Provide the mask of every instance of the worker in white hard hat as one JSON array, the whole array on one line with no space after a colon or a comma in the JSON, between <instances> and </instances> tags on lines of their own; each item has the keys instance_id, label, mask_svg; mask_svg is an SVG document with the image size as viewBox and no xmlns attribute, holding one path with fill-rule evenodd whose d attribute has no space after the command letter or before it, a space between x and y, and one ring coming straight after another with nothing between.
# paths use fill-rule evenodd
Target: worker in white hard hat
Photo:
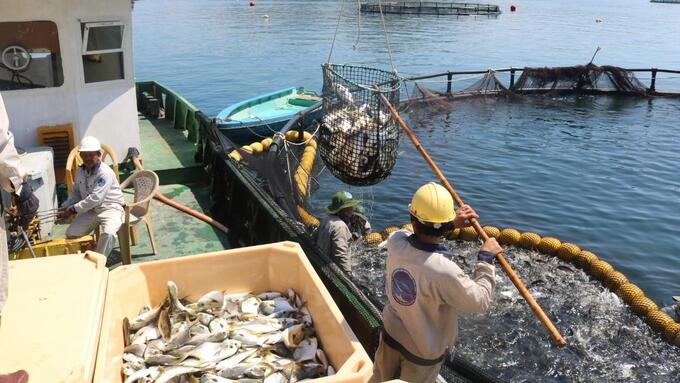
<instances>
[{"instance_id":1,"label":"worker in white hard hat","mask_svg":"<svg viewBox=\"0 0 680 383\"><path fill-rule=\"evenodd\" d=\"M28 223L35 215L38 209L37 198L33 195L31 187L23 181L25 175L20 163L20 158L14 145L14 139L13 135L9 130L9 119L7 114L2 96L0 94L0 187L7 192L13 194L18 197L16 200L20 219ZM1 206L1 198L0 200L0 239L0 316L8 296L8 253L4 214L4 210L5 206Z\"/></svg>"},{"instance_id":2,"label":"worker in white hard hat","mask_svg":"<svg viewBox=\"0 0 680 383\"><path fill-rule=\"evenodd\" d=\"M414 383L435 382L444 359L457 337L457 322L459 313L479 313L487 310L491 302L495 285L495 271L493 260L502 249L493 237L485 241L478 254L478 261L471 277L465 274L457 264L452 261L447 249L441 244L444 234L454 229L471 225L469 220L478 216L468 205L461 206L456 213L452 197L443 186L429 182L414 193L409 209L414 233L404 230L393 233L387 241L386 276L386 293L388 301L383 311L384 326L375 358L372 382L381 382L397 379Z\"/></svg>"},{"instance_id":3,"label":"worker in white hard hat","mask_svg":"<svg viewBox=\"0 0 680 383\"><path fill-rule=\"evenodd\" d=\"M86 136L80 141L79 152L84 163L78 168L72 190L66 201L61 205L60 218L68 218L73 215L77 215L66 231L66 238L76 238L92 233L99 225L100 233L96 249L98 253L108 256L115 244L116 234L123 222L124 202L122 191L113 171L108 165L102 162L101 145L97 138L90 136Z\"/></svg>"}]
</instances>

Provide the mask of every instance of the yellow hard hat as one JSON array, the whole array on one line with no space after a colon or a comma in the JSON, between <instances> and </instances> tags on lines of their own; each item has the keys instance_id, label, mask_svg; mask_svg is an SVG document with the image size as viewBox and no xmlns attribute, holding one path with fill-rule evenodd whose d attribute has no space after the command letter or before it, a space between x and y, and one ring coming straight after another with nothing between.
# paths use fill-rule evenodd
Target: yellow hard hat
<instances>
[{"instance_id":1,"label":"yellow hard hat","mask_svg":"<svg viewBox=\"0 0 680 383\"><path fill-rule=\"evenodd\" d=\"M449 192L442 186L433 182L430 182L420 187L414 194L411 202L409 205L409 211L414 216L423 224L431 224L437 227L444 223L448 223L454 220L455 216L454 206L454 202Z\"/></svg>"}]
</instances>

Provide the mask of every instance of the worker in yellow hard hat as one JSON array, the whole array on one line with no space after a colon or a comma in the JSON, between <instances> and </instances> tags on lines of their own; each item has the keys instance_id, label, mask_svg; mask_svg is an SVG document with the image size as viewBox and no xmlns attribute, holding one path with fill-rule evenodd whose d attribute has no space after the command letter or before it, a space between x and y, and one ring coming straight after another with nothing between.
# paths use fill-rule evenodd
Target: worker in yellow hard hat
<instances>
[{"instance_id":1,"label":"worker in yellow hard hat","mask_svg":"<svg viewBox=\"0 0 680 383\"><path fill-rule=\"evenodd\" d=\"M502 249L493 237L485 241L478 254L478 261L472 277L466 275L456 263L451 260L447 250L441 243L444 234L453 229L471 225L469 220L478 217L475 211L467 205L461 206L455 213L453 199L446 189L435 183L428 183L417 190L413 196L409 209L414 233L404 230L393 233L387 241L386 278L386 293L388 301L383 311L384 326L375 358L372 382L381 382L397 379L414 383L427 383L435 381L447 352L453 345L457 337L457 320L459 313L477 313L485 311L490 305L495 285L495 271L493 260Z\"/></svg>"}]
</instances>

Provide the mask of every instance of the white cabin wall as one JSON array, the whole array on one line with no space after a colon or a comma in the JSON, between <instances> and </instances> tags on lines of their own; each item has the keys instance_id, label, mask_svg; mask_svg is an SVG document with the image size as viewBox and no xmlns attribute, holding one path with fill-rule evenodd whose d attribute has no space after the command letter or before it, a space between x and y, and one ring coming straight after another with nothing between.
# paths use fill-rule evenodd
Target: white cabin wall
<instances>
[{"instance_id":1,"label":"white cabin wall","mask_svg":"<svg viewBox=\"0 0 680 383\"><path fill-rule=\"evenodd\" d=\"M10 119L10 130L14 133L16 145L23 147L37 146L36 127L69 123L73 124L76 144L84 135L92 135L113 147L121 161L130 146L140 147L139 129L136 111L132 42L132 9L130 0L63 0L55 1L33 0L0 0L0 21L26 21L49 20L57 24L62 60L64 83L60 87L6 91L2 93ZM125 79L121 80L86 84L84 80L81 50L81 22L94 22L99 21L119 21L125 24L123 41L124 55L123 63Z\"/></svg>"}]
</instances>

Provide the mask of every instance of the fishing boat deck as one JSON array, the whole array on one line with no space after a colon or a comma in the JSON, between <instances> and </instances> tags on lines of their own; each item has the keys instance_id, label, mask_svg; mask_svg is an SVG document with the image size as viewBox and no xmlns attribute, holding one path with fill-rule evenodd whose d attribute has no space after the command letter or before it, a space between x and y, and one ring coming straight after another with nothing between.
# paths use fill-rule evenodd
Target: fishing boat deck
<instances>
[{"instance_id":1,"label":"fishing boat deck","mask_svg":"<svg viewBox=\"0 0 680 383\"><path fill-rule=\"evenodd\" d=\"M142 146L140 152L144 167L157 173L161 181L160 192L169 198L203 214L210 215L211 200L205 172L193 159L194 145L187 140L185 131L177 130L172 127L170 122L164 119L150 120L140 114L139 121ZM150 240L144 225L137 225L137 244L131 247L132 263L184 256L221 250L231 248L229 240L225 234L206 223L179 211L154 199L151 203L151 216L158 250L156 255L152 254ZM68 223L56 224L49 238L64 238ZM116 246L110 256L110 265L120 263L120 249ZM132 200L132 189L128 189L124 192L126 201Z\"/></svg>"}]
</instances>

